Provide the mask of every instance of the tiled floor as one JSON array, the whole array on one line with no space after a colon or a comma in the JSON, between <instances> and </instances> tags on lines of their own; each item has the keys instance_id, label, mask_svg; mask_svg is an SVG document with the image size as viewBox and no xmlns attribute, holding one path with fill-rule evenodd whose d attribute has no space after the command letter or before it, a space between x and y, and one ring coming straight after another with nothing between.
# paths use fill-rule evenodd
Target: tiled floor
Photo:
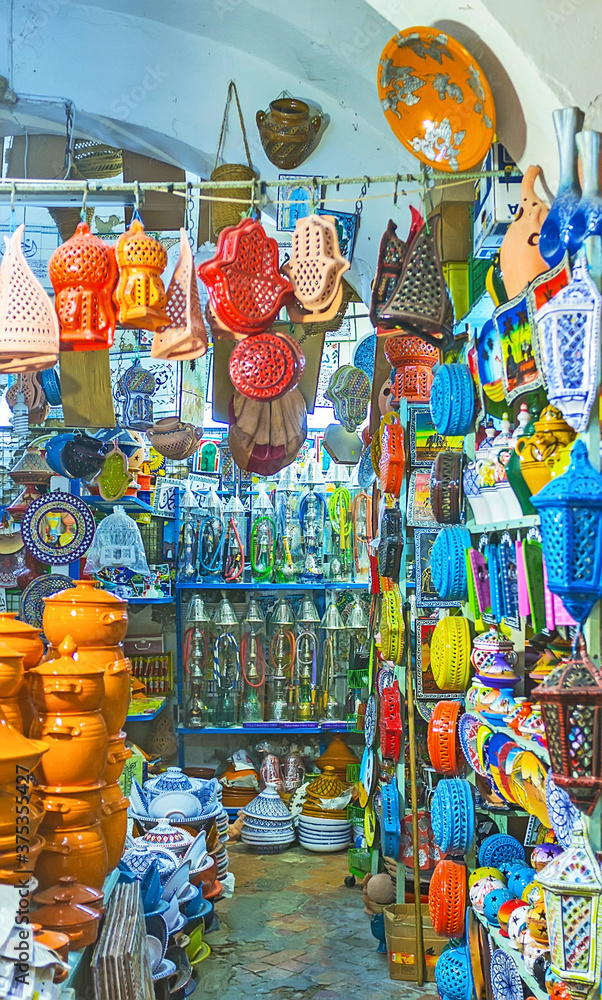
<instances>
[{"instance_id":1,"label":"tiled floor","mask_svg":"<svg viewBox=\"0 0 602 1000\"><path fill-rule=\"evenodd\" d=\"M213 953L197 969L199 985L193 996L226 1000L247 1000L262 994L276 1000L347 1000L352 995L377 1000L400 998L404 1000L431 1000L438 995L433 984L422 987L409 983L392 982L389 978L387 956L376 952L377 943L371 934L369 917L364 914L360 887L346 888L343 881L347 873L346 854L314 855L296 847L280 855L264 856L251 853L244 845L236 845L230 850L231 868L236 878L235 896L216 905L221 927L206 937Z\"/></svg>"}]
</instances>

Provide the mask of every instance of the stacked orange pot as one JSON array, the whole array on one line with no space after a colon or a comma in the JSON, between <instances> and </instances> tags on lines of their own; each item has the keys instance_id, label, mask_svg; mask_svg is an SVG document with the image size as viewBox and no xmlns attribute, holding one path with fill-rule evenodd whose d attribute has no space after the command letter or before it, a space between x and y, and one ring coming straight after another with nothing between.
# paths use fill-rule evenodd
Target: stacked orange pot
<instances>
[{"instance_id":1,"label":"stacked orange pot","mask_svg":"<svg viewBox=\"0 0 602 1000\"><path fill-rule=\"evenodd\" d=\"M15 692L12 685L0 683L0 709L4 714L9 724L24 734L28 733L34 715L27 680L27 672L39 663L44 653L44 645L40 637L39 629L16 619L16 613L5 612L0 614L0 660L3 652L5 656L22 656L23 675L19 688Z\"/></svg>"},{"instance_id":2,"label":"stacked orange pot","mask_svg":"<svg viewBox=\"0 0 602 1000\"><path fill-rule=\"evenodd\" d=\"M128 799L123 796L119 782L126 760L131 756L131 750L125 747L126 734L122 729L126 719L130 700L130 684L131 664L124 654L122 643L128 628L127 601L102 589L93 581L76 581L75 586L46 599L43 623L44 631L51 644L50 657L58 655L57 649L68 632L78 646L73 658L78 662L101 669L104 675L104 694L100 709L107 731L107 750L104 768L100 776L101 809L99 817L108 852L108 870L112 870L120 861L126 836Z\"/></svg>"},{"instance_id":3,"label":"stacked orange pot","mask_svg":"<svg viewBox=\"0 0 602 1000\"><path fill-rule=\"evenodd\" d=\"M19 730L8 723L5 714L0 710L0 884L19 884L21 878L27 879L44 844L44 840L37 833L43 814L43 808L37 794L31 790L29 776L47 750L47 746L41 741L27 739Z\"/></svg>"}]
</instances>

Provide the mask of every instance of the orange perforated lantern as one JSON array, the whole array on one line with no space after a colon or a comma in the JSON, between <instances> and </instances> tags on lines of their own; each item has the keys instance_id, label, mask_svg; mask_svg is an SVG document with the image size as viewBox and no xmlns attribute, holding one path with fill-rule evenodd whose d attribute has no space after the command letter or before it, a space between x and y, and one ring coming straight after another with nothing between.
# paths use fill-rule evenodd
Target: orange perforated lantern
<instances>
[{"instance_id":1,"label":"orange perforated lantern","mask_svg":"<svg viewBox=\"0 0 602 1000\"><path fill-rule=\"evenodd\" d=\"M459 741L458 724L462 709L462 703L458 701L448 701L442 700L437 703L429 722L427 740L428 750L432 765L438 773L453 776L458 776L463 768L463 758Z\"/></svg>"},{"instance_id":2,"label":"orange perforated lantern","mask_svg":"<svg viewBox=\"0 0 602 1000\"><path fill-rule=\"evenodd\" d=\"M432 368L440 361L440 353L439 349L416 336L401 333L388 337L384 346L385 356L396 372L394 384L394 394L397 399L404 398L411 402L429 402L433 378Z\"/></svg>"},{"instance_id":3,"label":"orange perforated lantern","mask_svg":"<svg viewBox=\"0 0 602 1000\"><path fill-rule=\"evenodd\" d=\"M379 461L379 467L380 483L382 492L398 497L402 488L405 465L404 434L398 414L390 413L383 423L381 435L381 455Z\"/></svg>"},{"instance_id":4,"label":"orange perforated lantern","mask_svg":"<svg viewBox=\"0 0 602 1000\"><path fill-rule=\"evenodd\" d=\"M108 349L113 343L116 321L112 297L117 275L117 268L113 249L92 233L86 223L80 222L73 236L54 251L49 260L49 274L56 296L55 305L60 323L60 342L62 350L75 350Z\"/></svg>"},{"instance_id":5,"label":"orange perforated lantern","mask_svg":"<svg viewBox=\"0 0 602 1000\"><path fill-rule=\"evenodd\" d=\"M440 936L451 938L462 937L465 929L467 880L466 865L457 863L451 860L441 860L437 865L432 876L429 889L429 910L435 933Z\"/></svg>"},{"instance_id":6,"label":"orange perforated lantern","mask_svg":"<svg viewBox=\"0 0 602 1000\"><path fill-rule=\"evenodd\" d=\"M146 233L142 224L138 219L134 219L129 229L119 237L116 247L116 255L119 277L114 299L118 309L118 321L121 326L146 329L152 331L171 325L171 320L166 310L167 297L161 275L167 265L167 252L160 242Z\"/></svg>"}]
</instances>

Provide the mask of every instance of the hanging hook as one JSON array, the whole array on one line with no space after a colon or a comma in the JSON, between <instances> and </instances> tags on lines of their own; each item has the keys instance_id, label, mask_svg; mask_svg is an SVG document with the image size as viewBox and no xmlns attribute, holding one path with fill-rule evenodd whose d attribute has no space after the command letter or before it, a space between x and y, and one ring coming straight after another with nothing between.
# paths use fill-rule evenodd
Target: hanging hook
<instances>
[{"instance_id":1,"label":"hanging hook","mask_svg":"<svg viewBox=\"0 0 602 1000\"><path fill-rule=\"evenodd\" d=\"M132 215L132 222L136 220L142 223L142 219L140 213L141 192L140 187L140 183L137 179L135 182L134 195L134 211Z\"/></svg>"},{"instance_id":2,"label":"hanging hook","mask_svg":"<svg viewBox=\"0 0 602 1000\"><path fill-rule=\"evenodd\" d=\"M80 219L82 223L86 221L87 202L87 198L89 189L89 182L86 178L82 199L82 203L80 213Z\"/></svg>"},{"instance_id":3,"label":"hanging hook","mask_svg":"<svg viewBox=\"0 0 602 1000\"><path fill-rule=\"evenodd\" d=\"M398 198L399 174L396 174L395 186L394 188L393 205L397 208Z\"/></svg>"}]
</instances>

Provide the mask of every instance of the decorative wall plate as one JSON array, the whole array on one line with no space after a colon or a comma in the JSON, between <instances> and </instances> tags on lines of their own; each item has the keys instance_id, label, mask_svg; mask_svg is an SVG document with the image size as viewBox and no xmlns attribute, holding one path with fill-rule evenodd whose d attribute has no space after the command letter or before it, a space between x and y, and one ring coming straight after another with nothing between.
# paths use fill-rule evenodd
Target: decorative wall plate
<instances>
[{"instance_id":1,"label":"decorative wall plate","mask_svg":"<svg viewBox=\"0 0 602 1000\"><path fill-rule=\"evenodd\" d=\"M455 39L431 27L412 27L400 32L389 41L381 56L378 74L378 93L385 116L393 132L406 149L420 160L444 172L465 171L481 165L493 141L496 120L493 96L482 69L470 53Z\"/></svg>"},{"instance_id":2,"label":"decorative wall plate","mask_svg":"<svg viewBox=\"0 0 602 1000\"><path fill-rule=\"evenodd\" d=\"M19 613L21 620L38 629L42 629L44 608L44 598L52 596L57 593L75 587L75 581L70 577L60 574L51 574L39 577L30 583L22 593Z\"/></svg>"},{"instance_id":3,"label":"decorative wall plate","mask_svg":"<svg viewBox=\"0 0 602 1000\"><path fill-rule=\"evenodd\" d=\"M498 331L491 320L486 320L477 337L476 345L477 361L479 378L484 394L494 402L501 402L504 397L504 389L502 378L504 365L501 341Z\"/></svg>"},{"instance_id":4,"label":"decorative wall plate","mask_svg":"<svg viewBox=\"0 0 602 1000\"><path fill-rule=\"evenodd\" d=\"M378 711L377 699L373 693L369 698L366 707L364 721L364 734L366 747L372 747L375 739Z\"/></svg>"},{"instance_id":5,"label":"decorative wall plate","mask_svg":"<svg viewBox=\"0 0 602 1000\"><path fill-rule=\"evenodd\" d=\"M41 562L53 565L63 565L77 561L86 553L93 539L95 530L95 522L89 507L81 498L58 491L54 491L35 500L26 508L21 525L21 532L25 546L32 555Z\"/></svg>"},{"instance_id":6,"label":"decorative wall plate","mask_svg":"<svg viewBox=\"0 0 602 1000\"><path fill-rule=\"evenodd\" d=\"M523 987L518 968L512 957L499 948L493 954L491 960L491 978L493 993L495 1000L523 1000Z\"/></svg>"}]
</instances>

